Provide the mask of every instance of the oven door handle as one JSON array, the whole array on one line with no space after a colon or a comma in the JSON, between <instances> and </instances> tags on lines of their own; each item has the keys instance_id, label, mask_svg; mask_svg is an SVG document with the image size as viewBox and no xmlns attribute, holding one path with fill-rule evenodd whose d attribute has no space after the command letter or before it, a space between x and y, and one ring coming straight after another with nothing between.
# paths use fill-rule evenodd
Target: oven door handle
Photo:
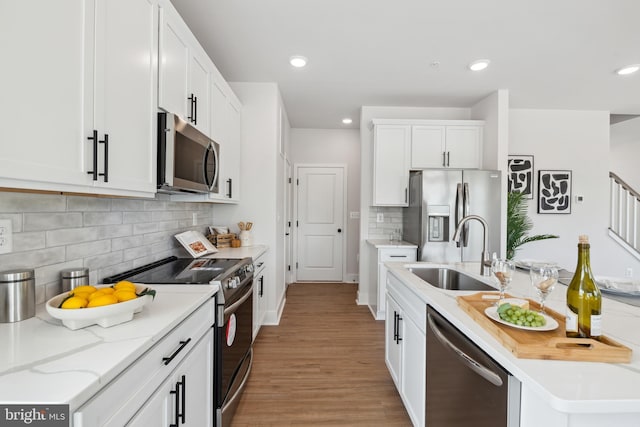
<instances>
[{"instance_id":1,"label":"oven door handle","mask_svg":"<svg viewBox=\"0 0 640 427\"><path fill-rule=\"evenodd\" d=\"M253 355L253 351L254 350L250 349L249 354L250 360L248 368L238 388L234 394L227 402L222 408L223 412L237 399L242 392L248 379L250 373L252 368Z\"/></svg>"},{"instance_id":2,"label":"oven door handle","mask_svg":"<svg viewBox=\"0 0 640 427\"><path fill-rule=\"evenodd\" d=\"M252 284L247 292L241 297L242 298L230 306L226 308L225 307L224 314L225 316L230 313L235 312L237 308L241 305L252 295L253 289L253 284Z\"/></svg>"}]
</instances>

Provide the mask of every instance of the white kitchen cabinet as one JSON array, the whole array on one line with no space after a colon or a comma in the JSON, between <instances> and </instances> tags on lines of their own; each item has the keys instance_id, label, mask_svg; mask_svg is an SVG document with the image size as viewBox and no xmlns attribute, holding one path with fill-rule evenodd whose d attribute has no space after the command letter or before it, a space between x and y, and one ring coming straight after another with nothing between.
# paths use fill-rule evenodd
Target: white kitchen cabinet
<instances>
[{"instance_id":1,"label":"white kitchen cabinet","mask_svg":"<svg viewBox=\"0 0 640 427\"><path fill-rule=\"evenodd\" d=\"M174 422L176 398L180 401L180 413L186 410L185 425L202 426L213 426L213 368L214 362L213 327L215 320L215 300L212 298L163 337L140 358L132 362L130 366L105 386L73 414L73 427L120 426L130 423L141 426L158 425L168 425ZM184 374L186 387L180 387L178 397L171 393L178 381L182 382ZM183 395L185 403L184 409L182 405Z\"/></svg>"},{"instance_id":2,"label":"white kitchen cabinet","mask_svg":"<svg viewBox=\"0 0 640 427\"><path fill-rule=\"evenodd\" d=\"M369 241L370 244L373 249L371 253L372 269L371 279L375 284L375 305L370 303L370 308L376 320L385 320L386 306L385 302L386 296L387 269L384 262L415 262L417 255L417 247L413 246L403 247L395 246L391 243L379 244L379 241Z\"/></svg>"},{"instance_id":3,"label":"white kitchen cabinet","mask_svg":"<svg viewBox=\"0 0 640 427\"><path fill-rule=\"evenodd\" d=\"M411 169L440 168L472 169L481 167L482 134L483 126L479 124L459 124L453 125L439 124L412 125L411 136Z\"/></svg>"},{"instance_id":4,"label":"white kitchen cabinet","mask_svg":"<svg viewBox=\"0 0 640 427\"><path fill-rule=\"evenodd\" d=\"M253 313L253 338L256 338L263 323L266 315L266 306L265 281L267 277L267 273L266 256L263 254L254 261L254 274Z\"/></svg>"},{"instance_id":5,"label":"white kitchen cabinet","mask_svg":"<svg viewBox=\"0 0 640 427\"><path fill-rule=\"evenodd\" d=\"M411 126L405 125L393 125L382 124L374 126L373 178L373 206L407 206L408 200L408 191L410 158Z\"/></svg>"},{"instance_id":6,"label":"white kitchen cabinet","mask_svg":"<svg viewBox=\"0 0 640 427\"><path fill-rule=\"evenodd\" d=\"M211 88L211 96L212 106L211 110L212 138L220 144L220 160L221 166L218 198L228 201L238 202L240 198L241 144L241 104L229 86L219 73L214 73ZM211 198L217 198L212 193Z\"/></svg>"},{"instance_id":7,"label":"white kitchen cabinet","mask_svg":"<svg viewBox=\"0 0 640 427\"><path fill-rule=\"evenodd\" d=\"M92 0L58 3L41 0L33 2L18 2L0 17L4 35L0 43L4 61L3 76L0 86L3 96L0 111L6 122L12 124L0 130L0 186L7 187L120 195L154 196L155 190L155 123L157 48L157 0ZM33 126L33 117L38 119L38 126ZM47 37L35 37L45 32ZM93 143L94 134L99 142Z\"/></svg>"},{"instance_id":8,"label":"white kitchen cabinet","mask_svg":"<svg viewBox=\"0 0 640 427\"><path fill-rule=\"evenodd\" d=\"M213 375L213 330L206 333L177 367L170 377L157 389L127 425L143 427L158 425L192 426L196 427L213 425L213 398L212 394L213 386L211 382Z\"/></svg>"},{"instance_id":9,"label":"white kitchen cabinet","mask_svg":"<svg viewBox=\"0 0 640 427\"><path fill-rule=\"evenodd\" d=\"M210 86L213 71L215 67L184 21L169 1L163 1L160 7L159 37L158 98L158 107L166 111L180 116L207 136L211 135L210 98Z\"/></svg>"},{"instance_id":10,"label":"white kitchen cabinet","mask_svg":"<svg viewBox=\"0 0 640 427\"><path fill-rule=\"evenodd\" d=\"M425 426L426 367L425 363L426 357L426 305L394 276L389 274L387 284L387 295L386 304L387 310L385 324L385 361L410 418L415 426Z\"/></svg>"}]
</instances>

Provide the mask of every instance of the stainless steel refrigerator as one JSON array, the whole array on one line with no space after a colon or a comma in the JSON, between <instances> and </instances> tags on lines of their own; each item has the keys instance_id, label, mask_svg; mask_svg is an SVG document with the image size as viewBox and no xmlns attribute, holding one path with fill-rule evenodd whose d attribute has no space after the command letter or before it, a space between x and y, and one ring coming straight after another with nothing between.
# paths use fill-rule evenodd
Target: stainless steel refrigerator
<instances>
[{"instance_id":1,"label":"stainless steel refrigerator","mask_svg":"<svg viewBox=\"0 0 640 427\"><path fill-rule=\"evenodd\" d=\"M478 215L485 219L488 224L487 236L489 253L500 253L501 230L500 224L501 204L501 172L481 170L424 170L410 172L410 178L408 207L403 208L403 240L419 246L418 259L422 261L439 262L480 261L483 247L483 227L479 221L468 221L459 243L451 241L457 225L463 217L471 214Z\"/></svg>"}]
</instances>

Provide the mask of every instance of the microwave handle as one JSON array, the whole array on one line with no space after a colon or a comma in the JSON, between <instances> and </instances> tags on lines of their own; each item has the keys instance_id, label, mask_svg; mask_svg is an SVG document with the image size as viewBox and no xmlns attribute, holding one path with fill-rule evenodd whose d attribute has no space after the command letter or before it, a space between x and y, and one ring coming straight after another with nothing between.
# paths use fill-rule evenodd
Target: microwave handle
<instances>
[{"instance_id":1,"label":"microwave handle","mask_svg":"<svg viewBox=\"0 0 640 427\"><path fill-rule=\"evenodd\" d=\"M213 188L217 179L219 170L218 154L215 149L212 143L210 143L205 151L205 154L203 162L203 173L205 184L208 188L210 192ZM207 172L207 163L210 152L213 156L214 166L213 176L210 181Z\"/></svg>"}]
</instances>

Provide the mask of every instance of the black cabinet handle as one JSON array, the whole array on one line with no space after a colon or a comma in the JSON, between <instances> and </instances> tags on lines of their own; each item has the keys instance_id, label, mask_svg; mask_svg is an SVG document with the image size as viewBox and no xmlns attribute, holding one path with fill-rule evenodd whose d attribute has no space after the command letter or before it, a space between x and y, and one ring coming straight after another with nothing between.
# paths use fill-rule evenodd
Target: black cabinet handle
<instances>
[{"instance_id":1,"label":"black cabinet handle","mask_svg":"<svg viewBox=\"0 0 640 427\"><path fill-rule=\"evenodd\" d=\"M179 425L179 404L180 384L181 383L177 382L175 388L175 390L170 390L170 394L174 395L175 414L174 423L170 424L169 427L178 427Z\"/></svg>"},{"instance_id":2,"label":"black cabinet handle","mask_svg":"<svg viewBox=\"0 0 640 427\"><path fill-rule=\"evenodd\" d=\"M181 393L181 411L179 412L179 416L182 424L184 424L186 419L186 379L185 375L182 375L180 383L179 381L176 386L180 385Z\"/></svg>"},{"instance_id":3,"label":"black cabinet handle","mask_svg":"<svg viewBox=\"0 0 640 427\"><path fill-rule=\"evenodd\" d=\"M197 98L198 97L194 96L194 119L193 121L196 126L197 124Z\"/></svg>"},{"instance_id":4,"label":"black cabinet handle","mask_svg":"<svg viewBox=\"0 0 640 427\"><path fill-rule=\"evenodd\" d=\"M449 167L450 165L450 153L448 150L447 155L447 162L446 166Z\"/></svg>"},{"instance_id":5,"label":"black cabinet handle","mask_svg":"<svg viewBox=\"0 0 640 427\"><path fill-rule=\"evenodd\" d=\"M232 178L229 178L227 181L228 185L228 189L229 189L227 196L230 198L232 198Z\"/></svg>"},{"instance_id":6,"label":"black cabinet handle","mask_svg":"<svg viewBox=\"0 0 640 427\"><path fill-rule=\"evenodd\" d=\"M442 166L445 167L446 165L446 152L442 152Z\"/></svg>"},{"instance_id":7,"label":"black cabinet handle","mask_svg":"<svg viewBox=\"0 0 640 427\"><path fill-rule=\"evenodd\" d=\"M400 315L399 313L398 316L398 326L397 341L395 341L399 344L402 339L403 339L400 335L400 321L404 320L403 319Z\"/></svg>"},{"instance_id":8,"label":"black cabinet handle","mask_svg":"<svg viewBox=\"0 0 640 427\"><path fill-rule=\"evenodd\" d=\"M167 357L165 357L162 359L165 365L167 365L178 355L180 351L182 351L187 344L191 341L191 338L186 339L188 340L178 342L180 345L179 347L171 356Z\"/></svg>"},{"instance_id":9,"label":"black cabinet handle","mask_svg":"<svg viewBox=\"0 0 640 427\"><path fill-rule=\"evenodd\" d=\"M93 170L86 172L92 176L93 181L97 181L98 173L98 165L97 167L98 159L98 134L97 130L93 130L92 135L86 139L93 141Z\"/></svg>"},{"instance_id":10,"label":"black cabinet handle","mask_svg":"<svg viewBox=\"0 0 640 427\"><path fill-rule=\"evenodd\" d=\"M108 182L108 160L109 156L108 154L109 148L108 150L109 144L109 136L110 135L106 134L104 136L104 140L99 141L99 143L104 144L104 173L100 173L99 176L103 176L104 178L103 177L104 182Z\"/></svg>"},{"instance_id":11,"label":"black cabinet handle","mask_svg":"<svg viewBox=\"0 0 640 427\"><path fill-rule=\"evenodd\" d=\"M397 325L398 327L397 321L398 315L396 311L394 311L394 336L393 338L396 343L397 343L398 334Z\"/></svg>"},{"instance_id":12,"label":"black cabinet handle","mask_svg":"<svg viewBox=\"0 0 640 427\"><path fill-rule=\"evenodd\" d=\"M195 122L194 103L195 97L193 93L191 93L191 94L188 98L188 99L190 102L190 113L188 117L188 120L191 122Z\"/></svg>"},{"instance_id":13,"label":"black cabinet handle","mask_svg":"<svg viewBox=\"0 0 640 427\"><path fill-rule=\"evenodd\" d=\"M263 294L264 276L261 276L259 280L260 284L259 291L259 296L262 297L263 295Z\"/></svg>"}]
</instances>

